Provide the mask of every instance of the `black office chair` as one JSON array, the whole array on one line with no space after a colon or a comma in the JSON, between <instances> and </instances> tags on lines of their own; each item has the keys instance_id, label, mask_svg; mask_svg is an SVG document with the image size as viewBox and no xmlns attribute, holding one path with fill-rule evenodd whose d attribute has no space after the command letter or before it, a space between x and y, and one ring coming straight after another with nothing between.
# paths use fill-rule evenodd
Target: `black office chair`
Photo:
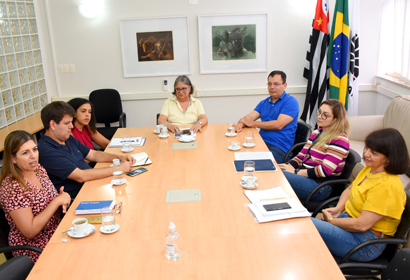
<instances>
[{"instance_id":1,"label":"black office chair","mask_svg":"<svg viewBox=\"0 0 410 280\"><path fill-rule=\"evenodd\" d=\"M400 247L408 242L407 235L410 230L410 192L406 190L407 199L404 212L402 213L401 221L393 238L368 240L356 246L347 253L342 259L336 258L342 271L345 275L347 279L374 278L382 273L382 279L384 279L383 275L391 273L391 270L395 270L389 265L393 265L393 259L397 254L399 259L404 254L410 254L407 250L399 255L398 254ZM350 258L359 250L372 244L387 244L386 248L378 258L372 261L363 263L351 261ZM405 278L385 278L388 279L410 279L410 273L408 270ZM407 260L407 271L409 268L410 255ZM387 268L388 267L390 268L383 273L381 272Z\"/></svg>"},{"instance_id":2,"label":"black office chair","mask_svg":"<svg viewBox=\"0 0 410 280\"><path fill-rule=\"evenodd\" d=\"M156 116L156 124L158 125L159 124L158 121L160 114L159 112Z\"/></svg>"},{"instance_id":3,"label":"black office chair","mask_svg":"<svg viewBox=\"0 0 410 280\"><path fill-rule=\"evenodd\" d=\"M297 128L295 136L294 146L286 153L284 158L284 162L288 162L290 159L291 154L294 156L298 154L301 150L308 139L309 136L312 128L309 124L307 124L303 121L299 120L297 126ZM303 143L303 145L298 145L299 143Z\"/></svg>"},{"instance_id":4,"label":"black office chair","mask_svg":"<svg viewBox=\"0 0 410 280\"><path fill-rule=\"evenodd\" d=\"M15 246L8 246L8 235L10 228L6 219L2 208L0 208L0 253L3 253L7 260L6 262L0 265L0 279L4 280L9 279L26 279L31 270L34 265L33 261L27 256L17 256L13 258L11 252L17 250L28 250L40 253L42 253L43 250L37 247L27 245Z\"/></svg>"},{"instance_id":5,"label":"black office chair","mask_svg":"<svg viewBox=\"0 0 410 280\"><path fill-rule=\"evenodd\" d=\"M90 101L93 105L97 124L98 123L103 123L106 127L97 127L98 132L108 139L111 140L117 129L120 128L126 127L126 114L123 112L121 99L120 95L117 90L113 89L101 89L92 91L88 97ZM120 122L118 127L111 127L111 123L115 122Z\"/></svg>"},{"instance_id":6,"label":"black office chair","mask_svg":"<svg viewBox=\"0 0 410 280\"><path fill-rule=\"evenodd\" d=\"M315 217L323 208L328 207L335 201L337 202L341 194L350 183L351 185L351 180L349 179L354 168L357 162L361 162L361 156L355 151L349 148L349 153L346 159L344 168L341 175L336 179L327 181L315 187L310 193L305 200L301 199L301 203L307 208L309 212L313 212L312 216ZM331 195L324 201L311 201L311 197L319 190L326 185L331 185L332 189ZM306 143L300 143L292 147L290 151L292 151L295 146L302 146Z\"/></svg>"}]
</instances>

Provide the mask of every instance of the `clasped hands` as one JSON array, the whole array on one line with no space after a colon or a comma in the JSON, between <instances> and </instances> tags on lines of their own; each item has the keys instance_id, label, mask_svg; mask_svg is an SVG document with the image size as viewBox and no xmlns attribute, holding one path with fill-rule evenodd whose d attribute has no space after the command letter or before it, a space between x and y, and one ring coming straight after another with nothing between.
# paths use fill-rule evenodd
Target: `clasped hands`
<instances>
[{"instance_id":1,"label":"clasped hands","mask_svg":"<svg viewBox=\"0 0 410 280\"><path fill-rule=\"evenodd\" d=\"M251 127L249 128L254 127L254 125L255 121L250 118L246 116L242 118L241 118L237 124L235 126L235 130L236 132L240 132L244 126Z\"/></svg>"},{"instance_id":2,"label":"clasped hands","mask_svg":"<svg viewBox=\"0 0 410 280\"><path fill-rule=\"evenodd\" d=\"M172 123L167 123L167 127L169 131L170 130L173 134L174 133L181 130L180 129L177 125L170 124ZM201 131L202 125L199 123L195 123L190 129L193 133L198 133L196 132Z\"/></svg>"},{"instance_id":3,"label":"clasped hands","mask_svg":"<svg viewBox=\"0 0 410 280\"><path fill-rule=\"evenodd\" d=\"M322 212L322 220L324 221L331 222L331 220L335 219L340 216L341 212L338 208L334 207L330 207L332 208L323 209Z\"/></svg>"}]
</instances>

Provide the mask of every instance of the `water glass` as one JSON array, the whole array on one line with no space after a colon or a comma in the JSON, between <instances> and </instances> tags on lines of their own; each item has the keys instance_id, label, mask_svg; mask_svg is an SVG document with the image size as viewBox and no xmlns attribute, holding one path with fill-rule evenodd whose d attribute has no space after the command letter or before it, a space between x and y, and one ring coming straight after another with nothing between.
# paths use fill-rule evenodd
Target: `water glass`
<instances>
[{"instance_id":1,"label":"water glass","mask_svg":"<svg viewBox=\"0 0 410 280\"><path fill-rule=\"evenodd\" d=\"M102 227L101 225L102 231L109 232L113 231L114 230L116 225L115 220L115 209L111 209L110 211L110 207L104 207L101 209L102 221Z\"/></svg>"},{"instance_id":2,"label":"water glass","mask_svg":"<svg viewBox=\"0 0 410 280\"><path fill-rule=\"evenodd\" d=\"M115 165L117 166L113 166L113 177L112 184L115 185L120 185L124 183L124 180L122 166L120 165Z\"/></svg>"},{"instance_id":3,"label":"water glass","mask_svg":"<svg viewBox=\"0 0 410 280\"><path fill-rule=\"evenodd\" d=\"M227 125L227 134L230 135L234 135L235 131L235 123L233 122L228 122Z\"/></svg>"},{"instance_id":4,"label":"water glass","mask_svg":"<svg viewBox=\"0 0 410 280\"><path fill-rule=\"evenodd\" d=\"M168 131L166 126L163 126L161 129L160 137L161 136L162 137L166 137L168 135Z\"/></svg>"},{"instance_id":5,"label":"water glass","mask_svg":"<svg viewBox=\"0 0 410 280\"><path fill-rule=\"evenodd\" d=\"M253 145L253 132L251 131L246 131L244 132L245 140L245 144L248 145Z\"/></svg>"},{"instance_id":6,"label":"water glass","mask_svg":"<svg viewBox=\"0 0 410 280\"><path fill-rule=\"evenodd\" d=\"M255 168L255 162L253 161L245 161L244 166L244 176L247 177L252 177L254 176Z\"/></svg>"},{"instance_id":7,"label":"water glass","mask_svg":"<svg viewBox=\"0 0 410 280\"><path fill-rule=\"evenodd\" d=\"M123 150L124 152L128 152L132 150L131 141L131 137L129 136L124 136L122 139L123 146Z\"/></svg>"}]
</instances>

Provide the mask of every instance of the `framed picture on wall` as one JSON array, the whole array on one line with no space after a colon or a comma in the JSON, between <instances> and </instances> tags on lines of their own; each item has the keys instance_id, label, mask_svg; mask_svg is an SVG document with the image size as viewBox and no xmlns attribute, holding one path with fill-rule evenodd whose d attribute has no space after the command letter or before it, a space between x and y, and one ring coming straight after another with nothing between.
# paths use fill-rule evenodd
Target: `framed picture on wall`
<instances>
[{"instance_id":1,"label":"framed picture on wall","mask_svg":"<svg viewBox=\"0 0 410 280\"><path fill-rule=\"evenodd\" d=\"M180 17L154 18L129 19L120 20L120 31L123 65L124 77L139 77L156 76L179 75L185 75L190 74L189 40L188 39L189 30L187 15Z\"/></svg>"},{"instance_id":2,"label":"framed picture on wall","mask_svg":"<svg viewBox=\"0 0 410 280\"><path fill-rule=\"evenodd\" d=\"M242 15L220 15L216 16L210 15L204 15L198 16L198 26L200 69L200 74L227 73L258 72L267 72L267 14L244 14Z\"/></svg>"}]
</instances>

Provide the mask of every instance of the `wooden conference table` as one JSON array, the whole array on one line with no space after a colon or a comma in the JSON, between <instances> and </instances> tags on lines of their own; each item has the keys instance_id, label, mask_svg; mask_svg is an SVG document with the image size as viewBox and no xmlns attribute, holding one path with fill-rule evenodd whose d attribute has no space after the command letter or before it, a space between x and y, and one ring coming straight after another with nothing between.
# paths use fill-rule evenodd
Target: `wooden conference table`
<instances>
[{"instance_id":1,"label":"wooden conference table","mask_svg":"<svg viewBox=\"0 0 410 280\"><path fill-rule=\"evenodd\" d=\"M225 137L226 124L207 125L197 136L198 149L172 150L172 143L179 142L172 136L161 140L153 131L154 127L119 129L115 136L141 136L147 139L144 147L136 147L132 153L146 152L153 163L146 168L150 171L134 177L127 177L127 183L121 186L111 186L112 177L85 183L82 189L28 277L28 279L208 279L345 279L316 229L309 218L298 218L261 224L255 223L243 206L249 202L243 194L244 190L239 184L242 174L236 173L233 166L234 153L227 148L233 140L243 143L244 137L243 131L235 137ZM123 203L122 213L115 218L121 227L117 233L107 235L99 232L100 224L96 225L96 232L85 238L75 239L61 233L71 227L71 221L78 217L73 212L82 200L105 200L109 198ZM165 258L165 238L170 220L174 222L182 240L181 246L183 257L177 261L170 261ZM258 190L281 186L291 195L296 196L281 171L257 173ZM201 189L202 202L165 203L167 190ZM268 151L257 131L253 128L256 146L252 148L242 148L239 152ZM107 148L107 152L121 154L120 148ZM109 166L108 162L96 167Z\"/></svg>"},{"instance_id":2,"label":"wooden conference table","mask_svg":"<svg viewBox=\"0 0 410 280\"><path fill-rule=\"evenodd\" d=\"M0 130L0 152L4 150L4 140L9 133L13 131L20 130L24 130L30 133L30 134L34 134L38 132L43 129L43 124L41 120L41 112L38 112L34 114L15 123L11 124L8 126L1 129Z\"/></svg>"}]
</instances>

